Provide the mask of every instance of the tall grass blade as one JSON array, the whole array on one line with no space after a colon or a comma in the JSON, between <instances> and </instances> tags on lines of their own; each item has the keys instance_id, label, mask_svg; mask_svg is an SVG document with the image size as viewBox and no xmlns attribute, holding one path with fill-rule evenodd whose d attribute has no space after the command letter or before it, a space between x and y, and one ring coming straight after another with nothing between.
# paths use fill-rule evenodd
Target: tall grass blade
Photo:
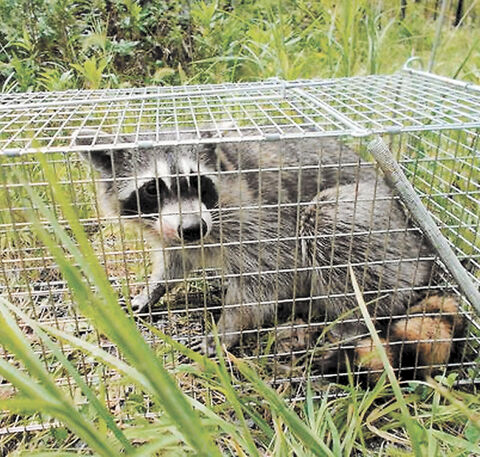
<instances>
[{"instance_id":1,"label":"tall grass blade","mask_svg":"<svg viewBox=\"0 0 480 457\"><path fill-rule=\"evenodd\" d=\"M41 224L32 211L31 216L36 234L51 252L75 297L81 311L92 319L93 323L114 342L132 364L149 380L155 395L159 398L165 409L186 439L201 456L220 456L220 453L206 429L200 424L200 419L173 379L149 347L133 322L129 319L121 308L102 268L79 222L71 203L56 181L54 172L43 158L39 158L45 171L46 176L55 194L57 201L70 225L79 245L79 250L70 243L66 243L76 263L85 268L89 280L96 288L99 294L93 294L89 286L85 284L77 267L74 267ZM52 213L26 183L26 189L36 209L51 225L56 235L61 239L68 238L66 232L58 223Z\"/></svg>"},{"instance_id":2,"label":"tall grass blade","mask_svg":"<svg viewBox=\"0 0 480 457\"><path fill-rule=\"evenodd\" d=\"M4 300L0 297L0 323L2 330L0 337L1 343L24 364L31 376L22 373L4 360L0 359L0 374L11 382L20 392L28 397L32 406L36 402L41 407L40 411L48 412L55 417L63 422L89 445L91 449L106 457L114 457L117 453L108 439L100 434L94 426L84 418L71 402L56 385L54 381L33 351L29 343L8 311ZM19 401L11 402L12 407L22 405Z\"/></svg>"},{"instance_id":3,"label":"tall grass blade","mask_svg":"<svg viewBox=\"0 0 480 457\"><path fill-rule=\"evenodd\" d=\"M447 433L440 430L431 430L432 435L437 438L439 442L443 442L453 446L458 449L462 449L470 453L470 455L476 456L480 455L480 446L470 442L462 438Z\"/></svg>"},{"instance_id":4,"label":"tall grass blade","mask_svg":"<svg viewBox=\"0 0 480 457\"><path fill-rule=\"evenodd\" d=\"M313 434L295 412L288 408L283 399L269 386L262 380L259 376L246 362L235 357L229 353L229 357L242 374L251 383L253 388L266 400L272 410L282 418L291 431L302 443L305 447L320 456L324 456L333 457L334 455L330 449Z\"/></svg>"},{"instance_id":5,"label":"tall grass blade","mask_svg":"<svg viewBox=\"0 0 480 457\"><path fill-rule=\"evenodd\" d=\"M399 384L389 360L384 347L381 343L374 325L372 321L354 273L353 268L349 265L349 270L351 279L358 305L379 355L381 359L399 407L403 424L408 432L414 454L418 457L422 457L426 454L427 432L423 426L416 420L410 414Z\"/></svg>"},{"instance_id":6,"label":"tall grass blade","mask_svg":"<svg viewBox=\"0 0 480 457\"><path fill-rule=\"evenodd\" d=\"M182 344L176 341L171 337L165 334L153 326L145 322L144 325L155 335L177 352L187 357L191 360L196 363L204 370L207 376L213 376L218 375L218 371L217 364L212 360L194 351ZM241 405L242 407L259 428L265 436L266 443L274 438L274 432L267 422L252 408L250 404L252 400L250 398L248 402L241 401Z\"/></svg>"},{"instance_id":7,"label":"tall grass blade","mask_svg":"<svg viewBox=\"0 0 480 457\"><path fill-rule=\"evenodd\" d=\"M452 77L454 79L456 79L467 63L472 55L474 50L478 48L478 44L480 43L480 38L477 38L472 44L469 49L465 57L460 64L454 73Z\"/></svg>"},{"instance_id":8,"label":"tall grass blade","mask_svg":"<svg viewBox=\"0 0 480 457\"><path fill-rule=\"evenodd\" d=\"M226 398L230 402L241 425L245 444L245 448L249 451L250 455L255 457L259 457L259 454L254 442L248 425L246 422L243 412L241 403L232 385L229 373L228 373L220 344L220 342L217 334L215 334L216 348L217 355L219 362L215 364L217 377L219 378L220 382L223 387Z\"/></svg>"},{"instance_id":9,"label":"tall grass blade","mask_svg":"<svg viewBox=\"0 0 480 457\"><path fill-rule=\"evenodd\" d=\"M19 310L16 310L17 314L31 327L45 345L60 362L64 366L75 382L80 388L89 402L95 409L100 417L111 431L129 455L134 449L121 430L117 426L110 413L98 399L72 364L65 356L58 347L43 331L37 323Z\"/></svg>"}]
</instances>

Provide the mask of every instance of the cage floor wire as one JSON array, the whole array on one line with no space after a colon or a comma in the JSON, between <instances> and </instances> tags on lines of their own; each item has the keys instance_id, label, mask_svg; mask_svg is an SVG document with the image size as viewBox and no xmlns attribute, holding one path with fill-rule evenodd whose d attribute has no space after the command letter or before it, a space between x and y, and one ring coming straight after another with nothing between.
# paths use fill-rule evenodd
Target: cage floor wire
<instances>
[{"instance_id":1,"label":"cage floor wire","mask_svg":"<svg viewBox=\"0 0 480 457\"><path fill-rule=\"evenodd\" d=\"M0 241L1 245L0 294L35 319L89 340L114 353L116 348L94 332L87 320L76 313L69 290L51 254L34 235L24 188L26 180L64 227L68 226L35 154L41 151L75 206L81 222L122 302L127 302L148 285L152 251L181 252L186 259L194 248L240 249L259 244L264 253L280 244L297 247L319 236L300 234L295 230L269 237L259 232L257 239L239 239L224 245L222 240L167 247L147 245L148 230L132 231L125 222L139 218L140 214L107 214L99 209L98 182L134 190L138 201L140 187L153 176L160 186L159 169L146 176L137 173L127 178L120 173L111 178L101 178L81 156L103 151L135 150L134 160L142 161L142 156L156 146L173 151L191 151L203 145L220 144L240 155L243 147L253 148L259 156L276 149L292 155L295 148L314 148L346 155L355 150L357 160L304 163L300 153L290 164L261 162L221 168L215 177L219 182L237 177L249 188L255 182L257 197L247 202L230 202L221 209L219 223L240 212L257 211L261 227L262 213L297 218L311 206L312 196L300 195L301 180L315 182L321 174L349 172L352 177L368 176L374 183L384 182L368 153L367 144L374 135L381 134L457 256L478 286L480 279L480 158L479 153L480 87L405 67L396 74L321 80L282 81L275 78L264 82L195 86L10 94L0 94ZM217 316L228 307L276 306L279 310L276 322L243 330L239 354L246 358L271 362L272 382L301 386L305 380L304 365L312 351L313 336L331 321L291 315L291 298L272 296L250 302L224 303L228 281L243 277L315 274L331 275L348 267L344 264L329 263L305 267L295 261L293 265L264 270L254 265L250 270L227 273L220 268L203 268L186 275L184 271L169 279L167 294L142 317L189 346L199 343L206 334L205 318L207 311ZM469 326L466 335L446 338L449 342L463 347L462 357L447 367L461 371L460 384L479 383L477 357L480 345L480 323L476 314L435 254L418 251L417 255L389 259L380 253L353 264L360 271L372 265L406 264L415 265L434 261L440 280L389 288L379 282L378 287L364 290L365 300L407 292L452 293L460 304L460 312ZM324 236L328 243L344 239L364 240L370 236L385 236L385 243L418 232L406 213L403 226L368 227L368 232L339 230ZM271 203L261 201L258 182L272 179L283 175L300 184L289 201L281 191ZM328 299L352 299L352 290L313 292L294 299L296 304ZM45 426L36 419L1 424L0 434L39 429ZM90 383L100 379L92 362L74 358L74 349L64 346L65 353L73 357ZM58 369L58 364L34 337L31 341L51 371ZM329 374L311 370L311 381L337 381L345 372L337 370ZM366 200L373 206L387 199L391 208L399 204L399 196L373 195ZM180 182L189 173L162 174L163 181ZM145 338L154 346L160 342L145 326ZM78 131L87 131L90 139L83 143L75 140ZM324 204L339 205L334 191ZM104 383L116 391L106 372L101 374ZM278 338L274 351L269 351L271 334ZM358 205L357 191L352 187L351 204ZM303 390L296 387L291 398L301 398ZM378 322L393 320L391 315L377 316ZM408 369L424 369L417 359ZM358 317L346 316L343 322L353 324ZM70 387L68 373L58 380ZM347 350L355 347L348 341L343 345ZM1 384L6 392L12 386ZM393 319L408 317L403 313Z\"/></svg>"}]
</instances>

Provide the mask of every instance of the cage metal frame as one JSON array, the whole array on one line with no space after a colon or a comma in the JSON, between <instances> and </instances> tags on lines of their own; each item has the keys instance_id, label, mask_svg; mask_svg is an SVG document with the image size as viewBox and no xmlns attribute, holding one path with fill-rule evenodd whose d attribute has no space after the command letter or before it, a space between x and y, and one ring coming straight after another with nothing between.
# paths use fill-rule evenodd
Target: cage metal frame
<instances>
[{"instance_id":1,"label":"cage metal frame","mask_svg":"<svg viewBox=\"0 0 480 457\"><path fill-rule=\"evenodd\" d=\"M406 64L402 70L392 75L376 75L320 80L306 80L286 81L276 78L256 83L231 83L193 86L149 87L138 89L71 90L62 92L34 92L18 94L2 94L0 98L0 148L2 154L15 155L36 152L73 152L102 149L101 145L78 146L74 144L74 130L85 127L110 130L112 140L111 149L209 143L212 139L201 134L208 132L215 137L215 142L260 141L329 136L363 137L375 134L389 134L441 130L478 128L478 105L480 101L480 86L413 69ZM131 143L121 142L121 134L127 131L135 134ZM144 132L154 133L155 139L141 140ZM174 137L165 138L164 131L172 132ZM237 111L241 118L241 125L235 115ZM142 116L148 116L148 122L142 122Z\"/></svg>"},{"instance_id":2,"label":"cage metal frame","mask_svg":"<svg viewBox=\"0 0 480 457\"><path fill-rule=\"evenodd\" d=\"M378 134L394 142L396 138L415 138L437 148L437 157L426 157L422 160L399 156L398 160L404 173L415 180L420 176L408 168L413 163L418 169L439 157L439 167L451 160L460 161L480 172L474 162L478 149L476 142L480 127L480 86L454 80L411 68L408 62L402 70L392 75L379 75L321 80L284 81L274 78L264 82L152 88L5 94L0 95L0 155L4 158L0 168L31 165L36 162L28 157L33 153L62 154L67 158L51 160L69 167L76 163L71 152L104 150L104 145L95 142L89 146L74 145L74 132L83 127L110 134L109 149L142 148L220 143L272 141L329 137L363 143ZM28 300L33 296L48 293L67 293L63 281L47 279L36 284L41 289L33 292L28 285L23 291L12 290L8 284L0 285L0 293ZM466 228L473 231L480 229L480 216L468 208L462 208L472 222L467 226L462 218L452 212L448 215L458 224L447 224L433 211L433 218L440 228L462 238L459 228ZM468 275L476 284L480 283L480 248L471 240L463 238L463 243L470 243L471 253L465 253L457 248L456 255L470 261L471 271ZM19 259L2 259L1 268L4 279L13 271L26 270L24 259L31 260L28 249L19 249ZM94 215L81 221L91 226L121 222L117 216L99 216L98 207ZM102 236L100 241L105 263L107 255L137 254L146 265L147 249L143 247L137 252L125 252L122 240L119 251L104 252ZM480 323L465 299L462 310L472 328L480 334ZM445 194L430 187L431 193L416 190L428 204L443 208L434 199ZM159 315L201 313L205 307L189 308L187 299L187 309L154 311ZM0 428L0 434L41 429L45 424ZM70 176L60 184L81 186L91 184L93 177L74 177ZM453 150L441 142L456 143L449 133L457 131L476 139L468 144L459 138ZM30 222L10 223L0 223L0 233L13 229L29 228ZM201 271L195 277L200 280L210 279L225 280L221 273ZM462 193L475 204L480 203L480 189L477 182L476 190L467 190ZM459 296L463 295L457 283L445 274L445 285ZM64 325L86 325L81 317L75 315L64 317ZM478 351L480 340L473 332L464 339ZM290 374L286 377L276 376L274 382L293 382L303 380ZM282 330L281 326L243 331L247 334ZM3 190L8 192L22 184L6 182L3 178ZM459 380L459 384L480 383L480 378ZM30 185L48 188L47 181L37 180ZM43 253L36 261L44 264L52 259ZM149 281L142 280L126 282L131 288ZM3 208L9 212L22 211L24 207ZM421 136L430 131L437 135L430 139ZM179 336L179 341L190 342L191 336ZM322 325L310 322L292 327ZM130 142L123 141L125 132L129 133ZM275 353L264 356L274 359L280 355ZM182 245L173 249L186 250L187 246ZM296 202L300 208L309 202ZM14 158L19 161L11 164L8 158ZM459 143L464 155L458 155ZM313 375L312 380L324 377ZM56 316L51 322L59 323Z\"/></svg>"}]
</instances>

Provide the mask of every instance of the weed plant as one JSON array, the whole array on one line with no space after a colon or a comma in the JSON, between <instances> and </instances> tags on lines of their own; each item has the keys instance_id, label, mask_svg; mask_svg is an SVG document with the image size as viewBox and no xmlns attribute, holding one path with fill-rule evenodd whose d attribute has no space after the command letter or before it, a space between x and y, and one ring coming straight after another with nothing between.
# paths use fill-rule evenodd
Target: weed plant
<instances>
[{"instance_id":1,"label":"weed plant","mask_svg":"<svg viewBox=\"0 0 480 457\"><path fill-rule=\"evenodd\" d=\"M1 0L0 9L2 28L0 35L0 79L4 91L59 90L74 88L97 88L255 80L276 76L287 79L321 77L334 77L391 72L398 69L413 54L428 60L435 36L440 2L431 0L409 2L402 18L402 2L395 0L312 1L308 0L242 0L191 1L76 0ZM480 76L480 4L476 1L466 2L459 25L453 26L456 1L452 1L446 15L434 69L438 73L477 82Z\"/></svg>"}]
</instances>

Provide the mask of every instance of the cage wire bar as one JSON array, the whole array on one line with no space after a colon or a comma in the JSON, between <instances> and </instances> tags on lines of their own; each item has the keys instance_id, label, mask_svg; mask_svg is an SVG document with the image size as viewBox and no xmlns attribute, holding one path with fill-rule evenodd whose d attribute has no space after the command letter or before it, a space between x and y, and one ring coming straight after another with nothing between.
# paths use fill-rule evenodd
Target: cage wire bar
<instances>
[{"instance_id":1,"label":"cage wire bar","mask_svg":"<svg viewBox=\"0 0 480 457\"><path fill-rule=\"evenodd\" d=\"M382 169L388 179L392 182L393 186L398 193L420 227L425 235L434 247L443 262L458 283L462 291L467 297L477 313L480 315L480 294L476 286L469 277L467 272L455 255L448 243L423 205L420 199L394 159L385 143L379 138L370 143L368 149L372 154Z\"/></svg>"},{"instance_id":2,"label":"cage wire bar","mask_svg":"<svg viewBox=\"0 0 480 457\"><path fill-rule=\"evenodd\" d=\"M151 255L164 251L188 259L194 249L247 252L256 245L257 267L228 271L215 267L205 267L167 279L165 299L140 315L180 341L194 347L205 340L207 313L219 314L227 309L273 306L276 310L271 323L241 330L238 350L243 357L268 361L272 383L290 384L292 400L304 396L305 362L313 353L312 340L331 320L312 316L312 307L320 300L352 300L352 290L311 290L305 295L281 296L278 283L290 276L299 277L306 274L333 275L349 267L332 259L324 264L302 265L302 254L312 241L330 243L333 254L335 244L383 235L385 245L425 230L426 213L441 231L442 249L454 256L455 269L448 258L419 250L415 255L389 259L366 244L364 261L349 262L364 275L371 264L386 269L403 263L418 271L423 262L435 262L440 279L426 283L387 287L381 277L377 288L363 288L366 302L406 292L455 295L469 330L463 335L434 340L463 347L460 359L448 363L448 369L460 371L459 384L479 383L477 358L480 345L478 287L480 280L480 158L479 154L480 86L406 67L394 74L319 80L284 81L275 78L262 82L81 91L0 94L0 241L3 247L0 265L0 294L37 320L83 337L118 355L116 347L94 332L86 319L76 313L67 287L52 257L34 237L32 223L24 213L28 210L21 175L55 214L64 227L66 223L35 155L42 152L75 206L82 223L121 301L127 303L145 287L153 294L156 285L150 283ZM242 147L258 151L258 163L218 169L210 179L232 183L234 178L248 186L256 181L257 199L231 201L220 209L214 222L229 228L235 215L257 214L259 228L269 214L275 214L277 229L267 235L259 230L256 238L244 237L240 222L239 239L204 240L167 247L146 244L146 228L131 230L124 223L139 220L140 214L114 214L103 211L97 185L103 182L119 189L134 189L138 206L139 189L146 181L141 169L135 166L130 177L117 173L105 178L78 155L92 155L106 149L116 154L131 148L139 158L158 146L173 151L189 151L216 143L240 156ZM365 232L343 230L336 222L329 233L301 233L298 228L316 195L304 196L298 189L345 170L359 180L368 175L379 190L384 179L371 158L380 150L399 166L395 171L405 185L407 179L418 196L413 204L424 211L416 226L410 223L410 197L401 192L394 196L373 193L373 197L359 199L354 188L347 203L356 211L364 205L388 205L388 224L384 227L369 226ZM95 370L93 362L64 344L63 351L71 357L88 383L104 382L111 407L119 409L129 394L127 388L116 385L115 372ZM271 296L225 303L230 281L248 281L253 277L274 278ZM10 419L0 419L0 435L38 430L59 424L35 417ZM300 153L292 160L295 149L312 148L317 140L320 157L333 151L341 157L355 151L355 160L307 163ZM262 257L273 253L281 258L280 246L289 246L295 254L287 267L278 264L264 271L260 266ZM343 366L330 373L313 368L308 375L313 382L336 382L347 373ZM62 370L47 349L33 338L32 343L50 371ZM262 202L262 182L274 182L278 182L277 201ZM395 207L403 199L406 203L404 225L395 225ZM339 206L339 181L324 204ZM75 388L67 372L57 379L75 396ZM139 326L152 346L161 343L139 320ZM376 316L378 323L408 318L408 314ZM161 178L179 183L189 174L177 171ZM288 216L295 220L288 234L280 229ZM89 131L89 142L75 141L79 131ZM307 306L308 315L298 319L294 307ZM418 359L403 371L426 369ZM355 347L355 339L338 343L347 351ZM188 392L196 392L193 379L181 386ZM289 178L294 197L284 201ZM267 352L269 334L275 336L274 350ZM353 325L359 317L347 316L340 323ZM271 151L277 151L282 160L269 163ZM373 371L355 367L356 374ZM145 416L153 416L146 401ZM7 395L12 386L1 384ZM180 218L188 216L188 211L180 210ZM160 169L152 172L158 182ZM316 395L324 395L321 386Z\"/></svg>"},{"instance_id":3,"label":"cage wire bar","mask_svg":"<svg viewBox=\"0 0 480 457\"><path fill-rule=\"evenodd\" d=\"M285 81L274 79L265 82L193 86L153 87L141 89L119 89L88 91L40 92L21 94L2 94L0 102L0 148L3 154L14 155L36 152L61 152L102 149L103 145L95 144L81 147L73 145L74 132L79 128L105 129L110 132L113 150L131 146L141 147L209 143L215 136L215 142L254 141L316 137L351 136L357 137L378 134L453 129L478 128L479 87L406 67L396 74L321 80ZM134 133L129 143L122 141L121 133ZM154 133L154 139L144 139L144 132Z\"/></svg>"}]
</instances>

